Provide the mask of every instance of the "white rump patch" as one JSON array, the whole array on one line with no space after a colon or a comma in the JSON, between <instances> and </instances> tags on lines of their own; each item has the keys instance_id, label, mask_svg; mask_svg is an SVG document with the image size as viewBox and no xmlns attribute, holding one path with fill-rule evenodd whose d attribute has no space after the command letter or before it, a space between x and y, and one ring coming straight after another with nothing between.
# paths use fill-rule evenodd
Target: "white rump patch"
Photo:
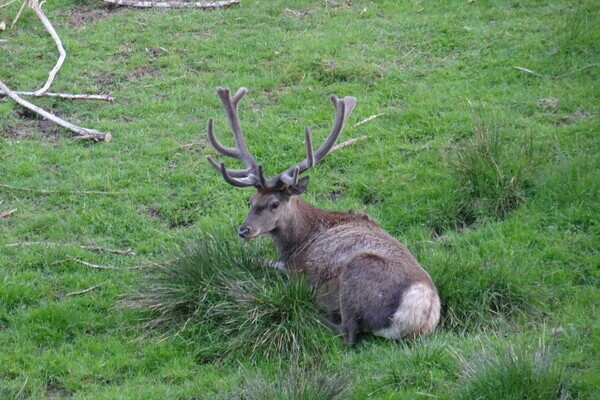
<instances>
[{"instance_id":1,"label":"white rump patch","mask_svg":"<svg viewBox=\"0 0 600 400\"><path fill-rule=\"evenodd\" d=\"M434 289L423 283L416 283L409 288L404 294L400 305L392 317L390 327L373 332L375 335L393 339L414 336L432 331L437 324L440 316L440 301L438 296Z\"/></svg>"}]
</instances>

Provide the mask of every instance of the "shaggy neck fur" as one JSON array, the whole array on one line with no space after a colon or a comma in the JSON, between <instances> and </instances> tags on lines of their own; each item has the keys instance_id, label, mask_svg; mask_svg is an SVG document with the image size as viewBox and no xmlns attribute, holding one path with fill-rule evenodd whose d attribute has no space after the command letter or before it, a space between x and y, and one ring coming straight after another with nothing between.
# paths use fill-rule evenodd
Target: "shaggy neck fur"
<instances>
[{"instance_id":1,"label":"shaggy neck fur","mask_svg":"<svg viewBox=\"0 0 600 400\"><path fill-rule=\"evenodd\" d=\"M319 231L324 227L331 224L332 220L330 216L331 212L325 211L317 208L309 204L298 196L292 196L288 203L290 208L285 221L280 221L277 228L269 233L277 248L282 261L287 261L292 255L306 244Z\"/></svg>"}]
</instances>

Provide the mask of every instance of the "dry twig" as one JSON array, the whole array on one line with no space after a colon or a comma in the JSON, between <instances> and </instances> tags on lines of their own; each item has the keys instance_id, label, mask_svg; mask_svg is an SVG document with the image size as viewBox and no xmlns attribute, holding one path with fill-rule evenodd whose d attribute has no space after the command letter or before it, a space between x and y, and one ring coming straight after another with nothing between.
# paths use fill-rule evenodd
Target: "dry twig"
<instances>
[{"instance_id":1,"label":"dry twig","mask_svg":"<svg viewBox=\"0 0 600 400\"><path fill-rule=\"evenodd\" d=\"M113 266L99 265L94 264L69 256L68 259L69 260L73 261L92 268L101 269L118 269L118 268Z\"/></svg>"},{"instance_id":2,"label":"dry twig","mask_svg":"<svg viewBox=\"0 0 600 400\"><path fill-rule=\"evenodd\" d=\"M99 285L95 285L86 289L79 291L67 293L66 296L70 296L84 294L92 291L102 285L100 283Z\"/></svg>"},{"instance_id":3,"label":"dry twig","mask_svg":"<svg viewBox=\"0 0 600 400\"><path fill-rule=\"evenodd\" d=\"M514 68L535 76L544 78L555 79L561 79L565 77L587 69L600 66L600 63L592 63L585 66L568 72L563 74L557 75L544 75L533 71L524 67L514 66Z\"/></svg>"},{"instance_id":4,"label":"dry twig","mask_svg":"<svg viewBox=\"0 0 600 400\"><path fill-rule=\"evenodd\" d=\"M0 5L0 8L8 7L8 6L17 1L18 0L12 0L7 3L3 4Z\"/></svg>"},{"instance_id":5,"label":"dry twig","mask_svg":"<svg viewBox=\"0 0 600 400\"><path fill-rule=\"evenodd\" d=\"M67 191L57 190L37 189L33 189L20 187L16 187L11 185L0 183L0 187L15 190L30 192L44 194L66 193L67 194L91 194L110 195L114 195L119 194L115 192L93 191L83 191L75 190Z\"/></svg>"},{"instance_id":6,"label":"dry twig","mask_svg":"<svg viewBox=\"0 0 600 400\"><path fill-rule=\"evenodd\" d=\"M380 116L385 115L385 113L378 113L380 114L373 115L355 124L353 127L356 127L361 125L367 122Z\"/></svg>"},{"instance_id":7,"label":"dry twig","mask_svg":"<svg viewBox=\"0 0 600 400\"><path fill-rule=\"evenodd\" d=\"M144 265L137 265L130 267L120 268L112 266L106 265L99 265L90 263L73 257L68 256L67 259L68 260L64 260L60 261L63 262L69 260L73 261L92 268L99 269L103 269L124 270L133 270L142 269Z\"/></svg>"},{"instance_id":8,"label":"dry twig","mask_svg":"<svg viewBox=\"0 0 600 400\"><path fill-rule=\"evenodd\" d=\"M148 1L120 0L102 0L106 3L115 4L113 5L141 8L150 8L154 7L161 8L193 8L208 9L213 8L226 7L238 4L241 0L215 1L193 2L171 1L162 2Z\"/></svg>"},{"instance_id":9,"label":"dry twig","mask_svg":"<svg viewBox=\"0 0 600 400\"><path fill-rule=\"evenodd\" d=\"M340 143L333 146L331 149L332 152L351 145L359 141L365 140L369 137L364 135L357 138L353 138Z\"/></svg>"},{"instance_id":10,"label":"dry twig","mask_svg":"<svg viewBox=\"0 0 600 400\"><path fill-rule=\"evenodd\" d=\"M18 12L12 22L11 27L11 28L15 25L23 11L28 3L28 0L24 0Z\"/></svg>"},{"instance_id":11,"label":"dry twig","mask_svg":"<svg viewBox=\"0 0 600 400\"><path fill-rule=\"evenodd\" d=\"M63 244L52 242L18 242L6 244L2 245L2 247L14 247L31 246L35 245L51 247L61 246L68 247L72 246L87 250L101 252L105 252L114 254L125 255L129 255L134 256L136 253L128 249L129 250L121 250L106 248L101 246L93 245L79 245Z\"/></svg>"}]
</instances>

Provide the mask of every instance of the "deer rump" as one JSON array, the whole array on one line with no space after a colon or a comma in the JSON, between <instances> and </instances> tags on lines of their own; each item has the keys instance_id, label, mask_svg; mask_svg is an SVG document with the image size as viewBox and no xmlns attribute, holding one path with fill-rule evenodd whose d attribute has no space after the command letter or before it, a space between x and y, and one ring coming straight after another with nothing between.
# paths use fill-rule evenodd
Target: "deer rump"
<instances>
[{"instance_id":1,"label":"deer rump","mask_svg":"<svg viewBox=\"0 0 600 400\"><path fill-rule=\"evenodd\" d=\"M436 325L439 319L440 303L436 288L428 274L405 247L388 234L366 215L349 213L329 213L338 215L331 219L332 225L320 231L302 250L289 258L287 264L292 275L300 274L306 276L311 286L317 290L317 301L325 310L332 321L337 323L348 344L355 343L357 332L362 331L389 338L411 338L430 332Z\"/></svg>"}]
</instances>

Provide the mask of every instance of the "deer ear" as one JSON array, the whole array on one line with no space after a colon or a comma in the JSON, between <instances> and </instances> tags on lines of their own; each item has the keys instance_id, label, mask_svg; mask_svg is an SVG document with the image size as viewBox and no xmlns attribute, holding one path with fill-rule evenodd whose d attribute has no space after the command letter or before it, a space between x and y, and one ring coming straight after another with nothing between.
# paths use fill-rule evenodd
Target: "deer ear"
<instances>
[{"instance_id":1,"label":"deer ear","mask_svg":"<svg viewBox=\"0 0 600 400\"><path fill-rule=\"evenodd\" d=\"M288 187L287 192L290 195L299 195L303 193L306 189L309 181L309 177L307 176L305 177L300 178L296 184Z\"/></svg>"}]
</instances>

